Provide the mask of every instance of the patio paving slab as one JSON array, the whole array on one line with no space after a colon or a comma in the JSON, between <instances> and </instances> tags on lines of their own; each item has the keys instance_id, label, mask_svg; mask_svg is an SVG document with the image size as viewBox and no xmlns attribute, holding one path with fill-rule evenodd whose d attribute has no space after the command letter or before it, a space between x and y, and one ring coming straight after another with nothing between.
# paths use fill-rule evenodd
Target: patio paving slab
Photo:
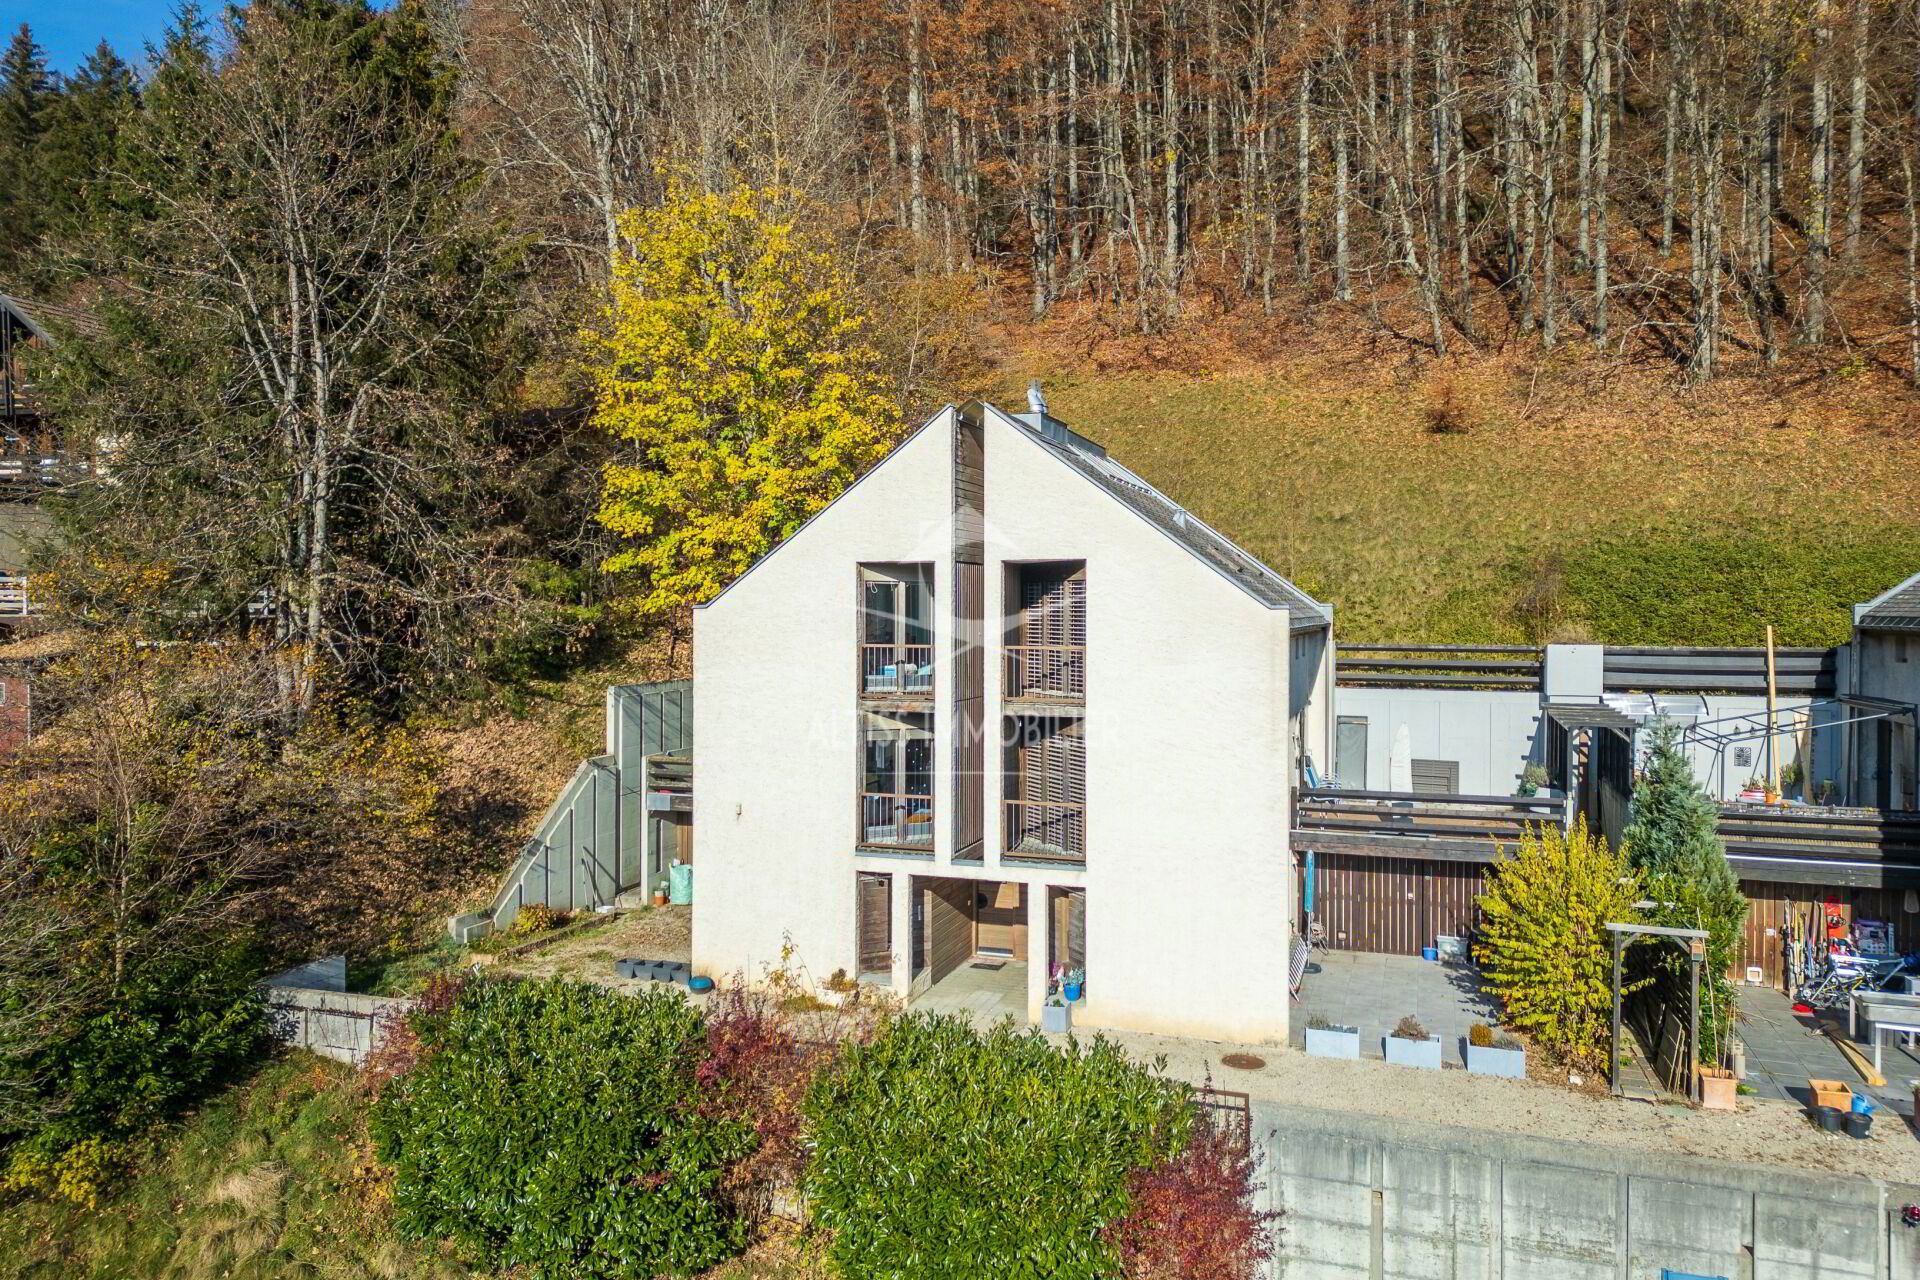
<instances>
[{"instance_id":1,"label":"patio paving slab","mask_svg":"<svg viewBox=\"0 0 1920 1280\"><path fill-rule=\"evenodd\" d=\"M1463 1044L1473 1023L1494 1021L1493 1003L1480 990L1479 970L1470 964L1431 962L1415 957L1346 951L1315 952L1292 1018L1291 1042L1304 1047L1307 1022L1318 1014L1332 1023L1359 1027L1362 1055L1383 1058L1383 1039L1407 1014L1416 1017L1430 1034L1441 1036L1443 1061L1464 1065Z\"/></svg>"}]
</instances>

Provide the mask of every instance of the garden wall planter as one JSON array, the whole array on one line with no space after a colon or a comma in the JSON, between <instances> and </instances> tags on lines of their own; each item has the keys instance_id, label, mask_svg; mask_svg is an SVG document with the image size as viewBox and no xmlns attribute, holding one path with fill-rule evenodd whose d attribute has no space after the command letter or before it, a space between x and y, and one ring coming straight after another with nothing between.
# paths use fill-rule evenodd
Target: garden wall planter
<instances>
[{"instance_id":1,"label":"garden wall planter","mask_svg":"<svg viewBox=\"0 0 1920 1280\"><path fill-rule=\"evenodd\" d=\"M1424 1040L1412 1040L1389 1035L1384 1038L1386 1060L1393 1064L1437 1070L1441 1069L1441 1039L1437 1036L1431 1036Z\"/></svg>"},{"instance_id":2,"label":"garden wall planter","mask_svg":"<svg viewBox=\"0 0 1920 1280\"><path fill-rule=\"evenodd\" d=\"M1356 1027L1310 1028L1306 1031L1306 1050L1309 1055L1330 1058L1357 1060L1360 1056L1360 1037Z\"/></svg>"},{"instance_id":3,"label":"garden wall planter","mask_svg":"<svg viewBox=\"0 0 1920 1280\"><path fill-rule=\"evenodd\" d=\"M1718 1071L1702 1069L1700 1074L1701 1106L1707 1110L1732 1111L1737 1109L1737 1095L1738 1079L1729 1071Z\"/></svg>"},{"instance_id":4,"label":"garden wall planter","mask_svg":"<svg viewBox=\"0 0 1920 1280\"><path fill-rule=\"evenodd\" d=\"M1510 1049L1474 1045L1468 1042L1464 1053L1469 1073L1520 1079L1527 1078L1525 1049Z\"/></svg>"},{"instance_id":5,"label":"garden wall planter","mask_svg":"<svg viewBox=\"0 0 1920 1280\"><path fill-rule=\"evenodd\" d=\"M1042 1028L1045 1033L1064 1034L1071 1032L1071 1006L1048 1004L1042 1006Z\"/></svg>"}]
</instances>

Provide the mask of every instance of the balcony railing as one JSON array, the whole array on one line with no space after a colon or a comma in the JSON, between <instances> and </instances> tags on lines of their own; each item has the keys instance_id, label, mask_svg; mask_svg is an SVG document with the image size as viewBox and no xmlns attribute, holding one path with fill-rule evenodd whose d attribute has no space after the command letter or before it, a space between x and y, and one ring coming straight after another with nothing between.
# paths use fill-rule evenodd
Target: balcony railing
<instances>
[{"instance_id":1,"label":"balcony railing","mask_svg":"<svg viewBox=\"0 0 1920 1280\"><path fill-rule=\"evenodd\" d=\"M931 697L934 688L933 649L932 645L862 644L861 649L861 673L860 692L865 696L892 697Z\"/></svg>"},{"instance_id":2,"label":"balcony railing","mask_svg":"<svg viewBox=\"0 0 1920 1280\"><path fill-rule=\"evenodd\" d=\"M933 801L931 796L888 793L863 793L860 799L860 844L871 846L931 851L934 839Z\"/></svg>"},{"instance_id":3,"label":"balcony railing","mask_svg":"<svg viewBox=\"0 0 1920 1280\"><path fill-rule=\"evenodd\" d=\"M1057 861L1084 861L1086 848L1085 835L1085 811L1082 805L1014 800L1005 802L1005 856Z\"/></svg>"},{"instance_id":4,"label":"balcony railing","mask_svg":"<svg viewBox=\"0 0 1920 1280\"><path fill-rule=\"evenodd\" d=\"M1083 699L1085 694L1084 646L1028 645L1007 647L1005 693L1006 698Z\"/></svg>"}]
</instances>

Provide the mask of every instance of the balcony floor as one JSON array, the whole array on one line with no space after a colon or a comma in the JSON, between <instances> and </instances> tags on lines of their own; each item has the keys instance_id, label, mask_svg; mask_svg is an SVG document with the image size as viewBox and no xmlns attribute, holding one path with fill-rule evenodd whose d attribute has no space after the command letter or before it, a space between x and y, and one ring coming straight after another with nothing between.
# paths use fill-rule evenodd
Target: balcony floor
<instances>
[{"instance_id":1,"label":"balcony floor","mask_svg":"<svg viewBox=\"0 0 1920 1280\"><path fill-rule=\"evenodd\" d=\"M996 970L973 967L984 962L977 957L971 962L961 965L910 1002L913 1012L957 1013L968 1017L983 1028L1008 1017L1023 1025L1027 1022L1027 991L1028 967L1026 962L1007 960Z\"/></svg>"}]
</instances>

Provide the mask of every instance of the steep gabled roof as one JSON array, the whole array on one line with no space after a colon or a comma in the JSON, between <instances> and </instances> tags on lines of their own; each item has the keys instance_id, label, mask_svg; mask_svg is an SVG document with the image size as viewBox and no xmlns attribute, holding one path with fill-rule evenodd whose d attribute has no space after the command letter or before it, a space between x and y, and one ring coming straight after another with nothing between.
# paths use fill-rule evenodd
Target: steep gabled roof
<instances>
[{"instance_id":1,"label":"steep gabled roof","mask_svg":"<svg viewBox=\"0 0 1920 1280\"><path fill-rule=\"evenodd\" d=\"M1856 622L1859 627L1870 629L1920 630L1920 572L1911 577L1858 608Z\"/></svg>"},{"instance_id":2,"label":"steep gabled roof","mask_svg":"<svg viewBox=\"0 0 1920 1280\"><path fill-rule=\"evenodd\" d=\"M1203 522L1132 471L1110 458L1102 447L1045 414L1010 415L988 404L982 407L1025 435L1174 541L1200 561L1270 608L1287 608L1292 629L1317 629L1331 624L1332 611L1329 605L1317 600Z\"/></svg>"},{"instance_id":3,"label":"steep gabled roof","mask_svg":"<svg viewBox=\"0 0 1920 1280\"><path fill-rule=\"evenodd\" d=\"M41 341L50 344L56 341L55 329L66 329L96 337L104 329L96 316L81 308L22 298L0 292L0 310L10 315Z\"/></svg>"}]
</instances>

